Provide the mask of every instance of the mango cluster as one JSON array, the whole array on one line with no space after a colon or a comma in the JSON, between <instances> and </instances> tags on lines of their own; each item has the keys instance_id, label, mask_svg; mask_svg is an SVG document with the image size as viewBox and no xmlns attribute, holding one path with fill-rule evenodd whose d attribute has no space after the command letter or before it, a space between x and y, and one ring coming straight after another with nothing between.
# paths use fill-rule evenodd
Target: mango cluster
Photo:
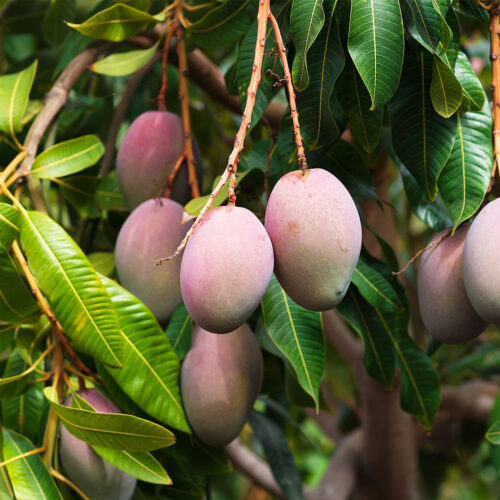
<instances>
[{"instance_id":1,"label":"mango cluster","mask_svg":"<svg viewBox=\"0 0 500 500\"><path fill-rule=\"evenodd\" d=\"M500 324L500 254L500 235L493 229L500 220L500 198L485 206L472 223L465 224L458 228L453 235L447 236L436 246L425 251L420 262L418 277L418 293L421 316L428 333L441 342L453 344L468 341L478 336L490 324ZM446 232L442 232L435 237L433 241L437 241Z\"/></svg>"}]
</instances>

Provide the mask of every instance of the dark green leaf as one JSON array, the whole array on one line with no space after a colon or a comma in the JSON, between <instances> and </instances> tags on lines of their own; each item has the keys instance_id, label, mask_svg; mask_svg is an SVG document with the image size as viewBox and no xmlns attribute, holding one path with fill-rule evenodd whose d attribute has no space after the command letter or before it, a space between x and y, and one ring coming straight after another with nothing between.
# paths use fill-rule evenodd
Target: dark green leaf
<instances>
[{"instance_id":1,"label":"dark green leaf","mask_svg":"<svg viewBox=\"0 0 500 500\"><path fill-rule=\"evenodd\" d=\"M165 332L166 335L179 360L183 359L187 353L191 345L191 341L193 329L193 323L184 304L182 303L173 314L171 319Z\"/></svg>"},{"instance_id":2,"label":"dark green leaf","mask_svg":"<svg viewBox=\"0 0 500 500\"><path fill-rule=\"evenodd\" d=\"M438 56L434 54L433 61L433 72L430 89L431 100L435 110L443 117L448 118L456 112L462 101L462 87L459 82L452 69Z\"/></svg>"},{"instance_id":3,"label":"dark green leaf","mask_svg":"<svg viewBox=\"0 0 500 500\"><path fill-rule=\"evenodd\" d=\"M8 204L0 202L0 245L10 250L12 243L19 233L19 222L20 212Z\"/></svg>"},{"instance_id":4,"label":"dark green leaf","mask_svg":"<svg viewBox=\"0 0 500 500\"><path fill-rule=\"evenodd\" d=\"M471 66L467 56L464 52L459 51L455 67L455 74L462 86L463 95L462 110L466 111L470 110L474 111L478 111L482 110L486 97L481 83Z\"/></svg>"}]
</instances>

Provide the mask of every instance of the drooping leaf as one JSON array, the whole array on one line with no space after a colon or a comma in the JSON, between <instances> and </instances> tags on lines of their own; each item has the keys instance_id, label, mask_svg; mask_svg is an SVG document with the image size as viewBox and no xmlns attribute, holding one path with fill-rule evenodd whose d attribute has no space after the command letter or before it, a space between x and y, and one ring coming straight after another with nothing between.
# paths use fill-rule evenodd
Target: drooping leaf
<instances>
[{"instance_id":1,"label":"drooping leaf","mask_svg":"<svg viewBox=\"0 0 500 500\"><path fill-rule=\"evenodd\" d=\"M462 108L463 111L478 111L482 110L485 100L485 94L480 81L470 64L468 57L464 52L459 51L455 67L455 74L461 84L463 93Z\"/></svg>"},{"instance_id":2,"label":"drooping leaf","mask_svg":"<svg viewBox=\"0 0 500 500\"><path fill-rule=\"evenodd\" d=\"M87 36L102 39L118 42L130 37L137 33L147 26L150 22L161 21L164 19L164 14L160 14L153 16L145 12L122 3L118 3L94 15L81 24L67 23L68 26Z\"/></svg>"},{"instance_id":3,"label":"drooping leaf","mask_svg":"<svg viewBox=\"0 0 500 500\"><path fill-rule=\"evenodd\" d=\"M37 282L66 333L80 348L104 363L121 367L120 359L123 343L116 315L107 292L82 251L63 229L46 215L39 212L25 212L21 222L20 241L27 258L29 266Z\"/></svg>"},{"instance_id":4,"label":"drooping leaf","mask_svg":"<svg viewBox=\"0 0 500 500\"><path fill-rule=\"evenodd\" d=\"M254 430L255 435L262 445L268 462L275 478L288 500L302 500L304 497L302 491L302 482L291 451L289 447L282 429L272 420L264 414L254 411L248 420Z\"/></svg>"},{"instance_id":5,"label":"drooping leaf","mask_svg":"<svg viewBox=\"0 0 500 500\"><path fill-rule=\"evenodd\" d=\"M368 373L374 378L383 384L385 388L390 389L394 380L395 370L395 360L394 351L390 340L379 321L373 308L366 301L355 288L351 286L342 302L338 306L338 311L347 323L358 333L362 340L364 348L363 361L365 367Z\"/></svg>"},{"instance_id":6,"label":"drooping leaf","mask_svg":"<svg viewBox=\"0 0 500 500\"><path fill-rule=\"evenodd\" d=\"M310 83L304 91L297 93L297 104L300 116L301 132L309 148L313 149L333 142L338 136L340 132L330 109L330 100L335 82L344 67L345 58L341 43L337 24L333 14L336 0L326 0L323 5L325 13L325 23L318 37L308 52Z\"/></svg>"},{"instance_id":7,"label":"drooping leaf","mask_svg":"<svg viewBox=\"0 0 500 500\"><path fill-rule=\"evenodd\" d=\"M187 29L190 38L197 46L207 48L214 48L229 44L235 41L243 35L248 29L254 20L257 13L257 4L251 0L226 0L221 4L214 8L210 9L204 17L188 26Z\"/></svg>"},{"instance_id":8,"label":"drooping leaf","mask_svg":"<svg viewBox=\"0 0 500 500\"><path fill-rule=\"evenodd\" d=\"M295 49L295 56L292 67L292 78L294 86L298 91L303 91L308 87L310 80L308 69L308 51L322 29L325 19L325 14L323 9L321 0L293 0L290 20L291 34Z\"/></svg>"},{"instance_id":9,"label":"drooping leaf","mask_svg":"<svg viewBox=\"0 0 500 500\"><path fill-rule=\"evenodd\" d=\"M372 102L372 108L378 108L387 102L395 92L399 81L403 63L404 45L404 32L401 12L399 4L396 0L352 0L351 9L349 31L348 50L357 69L370 94Z\"/></svg>"},{"instance_id":10,"label":"drooping leaf","mask_svg":"<svg viewBox=\"0 0 500 500\"><path fill-rule=\"evenodd\" d=\"M0 320L10 323L15 323L37 312L39 308L23 281L9 253L5 247L0 244Z\"/></svg>"},{"instance_id":11,"label":"drooping leaf","mask_svg":"<svg viewBox=\"0 0 500 500\"><path fill-rule=\"evenodd\" d=\"M47 499L45 500L63 500L63 498L39 454L35 454L12 461L5 466L7 470L17 500ZM35 449L32 443L25 437L15 432L4 427L1 431L2 437L2 446L3 460L9 460Z\"/></svg>"},{"instance_id":12,"label":"drooping leaf","mask_svg":"<svg viewBox=\"0 0 500 500\"><path fill-rule=\"evenodd\" d=\"M19 222L20 212L10 205L0 202L0 244L7 249L10 249L12 243L19 233Z\"/></svg>"},{"instance_id":13,"label":"drooping leaf","mask_svg":"<svg viewBox=\"0 0 500 500\"><path fill-rule=\"evenodd\" d=\"M462 101L462 87L459 82L452 69L438 56L434 54L433 61L433 72L430 89L431 100L435 110L443 117L448 118L456 112Z\"/></svg>"},{"instance_id":14,"label":"drooping leaf","mask_svg":"<svg viewBox=\"0 0 500 500\"><path fill-rule=\"evenodd\" d=\"M183 359L189 350L191 343L193 328L193 323L183 302L174 312L170 320L165 333L179 360Z\"/></svg>"},{"instance_id":15,"label":"drooping leaf","mask_svg":"<svg viewBox=\"0 0 500 500\"><path fill-rule=\"evenodd\" d=\"M479 111L469 111L457 115L457 128L455 142L451 154L440 175L438 184L441 195L451 217L455 228L462 222L471 217L477 210L483 201L490 182L490 178L493 161L491 138L492 122L489 104L484 98L483 110Z\"/></svg>"},{"instance_id":16,"label":"drooping leaf","mask_svg":"<svg viewBox=\"0 0 500 500\"><path fill-rule=\"evenodd\" d=\"M69 140L55 145L38 155L35 160L30 171L33 176L44 179L62 177L76 173L97 163L104 153L104 146L98 137L94 135L87 135L78 138Z\"/></svg>"},{"instance_id":17,"label":"drooping leaf","mask_svg":"<svg viewBox=\"0 0 500 500\"><path fill-rule=\"evenodd\" d=\"M309 311L299 306L289 298L280 285L275 276L273 276L269 287L262 300L262 309L265 328L272 341L290 363L294 369L300 383L303 388L314 400L318 408L319 402L319 385L323 371L325 354L324 337L322 329L320 313Z\"/></svg>"},{"instance_id":18,"label":"drooping leaf","mask_svg":"<svg viewBox=\"0 0 500 500\"><path fill-rule=\"evenodd\" d=\"M159 45L159 41L147 49L124 52L110 55L92 64L90 68L95 73L111 76L123 76L131 74L135 72L146 64L154 55Z\"/></svg>"},{"instance_id":19,"label":"drooping leaf","mask_svg":"<svg viewBox=\"0 0 500 500\"><path fill-rule=\"evenodd\" d=\"M30 92L34 79L37 67L36 59L29 67L17 73L8 75L0 76L0 130L12 136L20 129L28 101Z\"/></svg>"},{"instance_id":20,"label":"drooping leaf","mask_svg":"<svg viewBox=\"0 0 500 500\"><path fill-rule=\"evenodd\" d=\"M57 402L57 395L54 387L45 387L43 391L50 405L56 412L68 431L78 438L94 446L138 452L150 451L172 445L175 441L172 433L159 425L132 415L111 413L103 413L72 407L67 407ZM81 404L81 398L75 393L73 398Z\"/></svg>"},{"instance_id":21,"label":"drooping leaf","mask_svg":"<svg viewBox=\"0 0 500 500\"><path fill-rule=\"evenodd\" d=\"M346 68L341 74L335 87L335 92L341 104L343 111L348 117L348 121L352 134L355 139L363 148L366 152L372 152L379 142L381 131L383 115L383 110L379 109L371 110L371 98L356 69L352 64L348 64Z\"/></svg>"},{"instance_id":22,"label":"drooping leaf","mask_svg":"<svg viewBox=\"0 0 500 500\"><path fill-rule=\"evenodd\" d=\"M449 157L453 146L457 125L456 116L447 119L436 113L432 105L429 92L432 70L432 57L421 52L416 60L413 54L407 54L401 82L397 92L390 104L392 140L395 151L399 158L412 174L430 202L436 199L437 192L437 180L441 171Z\"/></svg>"},{"instance_id":23,"label":"drooping leaf","mask_svg":"<svg viewBox=\"0 0 500 500\"><path fill-rule=\"evenodd\" d=\"M167 338L153 315L143 303L112 280L102 277L103 282L110 296L120 323L123 339L123 368L114 369L106 368L128 396L148 413L160 421L184 432L191 433L181 403L179 381L180 363Z\"/></svg>"}]
</instances>

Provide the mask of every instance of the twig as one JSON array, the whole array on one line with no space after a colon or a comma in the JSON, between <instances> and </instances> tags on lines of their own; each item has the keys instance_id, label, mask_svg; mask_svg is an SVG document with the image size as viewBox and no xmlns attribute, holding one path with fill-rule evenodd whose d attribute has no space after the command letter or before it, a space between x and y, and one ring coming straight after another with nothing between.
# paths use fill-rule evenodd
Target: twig
<instances>
[{"instance_id":1,"label":"twig","mask_svg":"<svg viewBox=\"0 0 500 500\"><path fill-rule=\"evenodd\" d=\"M177 161L169 176L166 186L163 193L163 196L170 199L172 187L178 172L180 169L186 157L185 156L185 152L183 152Z\"/></svg>"},{"instance_id":2,"label":"twig","mask_svg":"<svg viewBox=\"0 0 500 500\"><path fill-rule=\"evenodd\" d=\"M490 11L490 55L492 70L493 110L492 108L493 122L493 149L494 161L491 176L494 182L496 170L500 168L500 45L499 30L500 10L498 5Z\"/></svg>"},{"instance_id":3,"label":"twig","mask_svg":"<svg viewBox=\"0 0 500 500\"><path fill-rule=\"evenodd\" d=\"M4 461L0 462L0 467L3 467L7 465L20 459L21 459L34 455L42 453L46 450L43 446L38 448L34 449L16 456Z\"/></svg>"},{"instance_id":4,"label":"twig","mask_svg":"<svg viewBox=\"0 0 500 500\"><path fill-rule=\"evenodd\" d=\"M399 275L405 272L412 263L418 258L426 251L432 249L436 247L445 239L451 235L453 229L449 228L443 235L437 239L433 241L428 245L422 249L417 252L403 268L399 271L391 273L394 275Z\"/></svg>"},{"instance_id":5,"label":"twig","mask_svg":"<svg viewBox=\"0 0 500 500\"><path fill-rule=\"evenodd\" d=\"M163 49L162 60L162 84L157 97L158 107L160 111L166 111L165 98L165 93L167 89L167 84L168 74L167 70L168 54L171 41L172 37L176 32L178 27L176 22L170 27L170 29L166 37Z\"/></svg>"},{"instance_id":6,"label":"twig","mask_svg":"<svg viewBox=\"0 0 500 500\"><path fill-rule=\"evenodd\" d=\"M5 182L8 177L12 174L21 162L22 162L26 155L26 151L21 151L21 152L16 155L16 156L9 164L0 174L0 182Z\"/></svg>"},{"instance_id":7,"label":"twig","mask_svg":"<svg viewBox=\"0 0 500 500\"><path fill-rule=\"evenodd\" d=\"M53 468L50 468L50 474L55 478L71 487L83 500L91 500L85 493L72 482Z\"/></svg>"}]
</instances>

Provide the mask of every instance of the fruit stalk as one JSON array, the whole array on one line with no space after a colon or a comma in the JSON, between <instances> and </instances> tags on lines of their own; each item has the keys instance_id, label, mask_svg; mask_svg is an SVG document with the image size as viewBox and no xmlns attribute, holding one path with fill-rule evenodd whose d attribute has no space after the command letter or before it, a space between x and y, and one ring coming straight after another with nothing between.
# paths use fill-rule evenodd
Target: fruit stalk
<instances>
[{"instance_id":1,"label":"fruit stalk","mask_svg":"<svg viewBox=\"0 0 500 500\"><path fill-rule=\"evenodd\" d=\"M499 24L500 18L500 7L496 6L490 10L490 56L492 68L493 110L492 108L493 122L493 134L494 160L492 172L492 179L495 178L496 171L500 166L500 78L500 39L499 34L500 28Z\"/></svg>"},{"instance_id":2,"label":"fruit stalk","mask_svg":"<svg viewBox=\"0 0 500 500\"><path fill-rule=\"evenodd\" d=\"M168 79L167 72L168 54L171 41L172 37L176 32L177 24L174 20L174 24L169 23L170 28L168 31L165 41L163 49L162 62L162 84L157 97L158 107L159 111L166 111L165 98L165 93L167 89L167 85Z\"/></svg>"}]
</instances>

